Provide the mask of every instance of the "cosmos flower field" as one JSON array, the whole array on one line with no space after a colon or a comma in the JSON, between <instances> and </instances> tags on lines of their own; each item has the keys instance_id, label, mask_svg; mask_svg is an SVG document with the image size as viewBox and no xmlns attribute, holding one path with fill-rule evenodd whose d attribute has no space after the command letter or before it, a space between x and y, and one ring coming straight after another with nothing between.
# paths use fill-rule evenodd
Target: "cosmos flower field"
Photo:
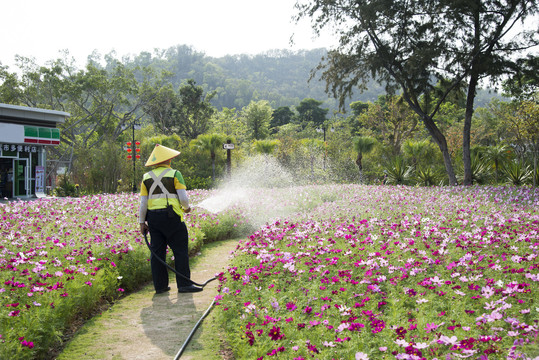
<instances>
[{"instance_id":1,"label":"cosmos flower field","mask_svg":"<svg viewBox=\"0 0 539 360\"><path fill-rule=\"evenodd\" d=\"M422 188L381 186L333 185L259 190L243 194L241 200L216 213L200 207L186 217L190 235L190 249L193 255L207 242L242 236L228 269L219 276L219 291L213 313L224 329L223 335L237 359L532 359L539 356L538 330L539 306L538 298L539 192L529 188L453 187ZM44 358L62 342L73 323L91 317L103 302L110 302L150 281L149 254L143 239L138 232L138 195L118 194L0 204L0 321L0 358L34 359ZM188 194L194 204L216 196L213 191L193 191Z\"/></svg>"},{"instance_id":2,"label":"cosmos flower field","mask_svg":"<svg viewBox=\"0 0 539 360\"><path fill-rule=\"evenodd\" d=\"M114 302L117 298L150 282L149 250L138 230L138 194L118 194L70 198L44 199L26 202L20 201L0 204L0 359L23 359L52 358L51 354L60 345L72 326L92 316L101 305ZM204 241L214 241L229 236L237 236L237 231L245 227L246 221L237 213L219 216L198 211L190 217L189 226L190 241L189 248L192 254L197 253ZM190 195L194 200L208 196L207 192L192 191Z\"/></svg>"},{"instance_id":3,"label":"cosmos flower field","mask_svg":"<svg viewBox=\"0 0 539 360\"><path fill-rule=\"evenodd\" d=\"M539 306L538 286L539 278L539 193L528 188L430 188L336 186L319 188L330 201L323 202L306 212L271 222L260 228L237 247L231 266L220 278L217 315L226 331L226 338L237 359L533 359L539 356L538 330ZM297 190L293 195L309 197L308 191Z\"/></svg>"}]
</instances>

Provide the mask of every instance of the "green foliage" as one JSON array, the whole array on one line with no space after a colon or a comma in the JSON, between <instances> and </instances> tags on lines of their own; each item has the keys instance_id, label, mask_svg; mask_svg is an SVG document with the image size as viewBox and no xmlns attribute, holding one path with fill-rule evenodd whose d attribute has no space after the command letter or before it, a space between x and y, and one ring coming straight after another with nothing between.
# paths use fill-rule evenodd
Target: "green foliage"
<instances>
[{"instance_id":1,"label":"green foliage","mask_svg":"<svg viewBox=\"0 0 539 360\"><path fill-rule=\"evenodd\" d=\"M301 124L304 128L307 123L311 123L315 127L321 127L325 121L329 109L325 109L320 107L323 102L311 98L307 98L302 100L298 106L295 108L298 113L297 118L297 122Z\"/></svg>"},{"instance_id":2,"label":"green foliage","mask_svg":"<svg viewBox=\"0 0 539 360\"><path fill-rule=\"evenodd\" d=\"M272 133L275 133L277 127L288 124L288 123L292 122L295 114L294 113L288 106L281 106L273 111L272 115L272 119L270 123L270 128L272 129Z\"/></svg>"},{"instance_id":3,"label":"green foliage","mask_svg":"<svg viewBox=\"0 0 539 360\"><path fill-rule=\"evenodd\" d=\"M525 56L525 49L539 45L539 39L535 36L528 36L524 26L515 34L508 33L515 22L528 23L531 28L538 10L536 2L530 6L527 0L519 0L507 7L504 3L492 2L470 7L459 1L437 2L380 1L354 2L343 0L324 2L309 0L297 5L297 20L308 18L317 34L327 27L340 38L337 48L329 52L317 69L326 83L328 91L339 100L340 108L344 109L344 101L353 95L357 86L365 88L372 77L384 84L389 94L401 91L404 100L419 117L444 154L443 158L450 183L455 183L456 179L445 136L435 118L442 105L448 102L465 104L464 123L462 130L463 148L469 150L472 120L477 85L481 78L497 78L508 74L519 67L519 63ZM465 167L465 185L471 180L469 168ZM466 100L461 96L463 87L467 87ZM465 161L468 165L468 151L464 151ZM415 17L410 14L428 14ZM464 79L463 73L469 75ZM482 19L481 23L474 19Z\"/></svg>"},{"instance_id":4,"label":"green foliage","mask_svg":"<svg viewBox=\"0 0 539 360\"><path fill-rule=\"evenodd\" d=\"M253 101L247 106L242 109L241 116L244 119L250 139L257 140L265 139L269 134L269 128L273 111L267 100L262 100L260 101Z\"/></svg>"},{"instance_id":5,"label":"green foliage","mask_svg":"<svg viewBox=\"0 0 539 360\"><path fill-rule=\"evenodd\" d=\"M491 174L490 169L490 165L487 159L486 159L480 155L482 154L478 152L471 155L471 170L472 184L480 184L478 185L486 184ZM462 183L462 181L464 174L462 169L460 169L458 176L459 181Z\"/></svg>"},{"instance_id":6,"label":"green foliage","mask_svg":"<svg viewBox=\"0 0 539 360\"><path fill-rule=\"evenodd\" d=\"M54 190L54 195L60 197L70 197L77 196L78 194L78 188L71 182L70 177L66 174L64 175L59 175L58 178L58 185Z\"/></svg>"},{"instance_id":7,"label":"green foliage","mask_svg":"<svg viewBox=\"0 0 539 360\"><path fill-rule=\"evenodd\" d=\"M211 176L207 177L201 177L194 175L196 176L190 176L188 177L184 176L184 178L188 190L199 189L209 189L212 187L213 183Z\"/></svg>"},{"instance_id":8,"label":"green foliage","mask_svg":"<svg viewBox=\"0 0 539 360\"><path fill-rule=\"evenodd\" d=\"M180 102L180 107L178 113L180 122L179 127L179 132L188 139L194 139L208 130L209 126L209 121L215 110L210 101L215 94L214 92L204 95L204 90L202 86L197 86L195 80L189 78L186 83L181 86L178 91Z\"/></svg>"},{"instance_id":9,"label":"green foliage","mask_svg":"<svg viewBox=\"0 0 539 360\"><path fill-rule=\"evenodd\" d=\"M204 235L204 244L206 244L217 241L245 236L255 229L241 216L241 211L238 209L228 209L217 217L207 217L200 222L200 228Z\"/></svg>"},{"instance_id":10,"label":"green foliage","mask_svg":"<svg viewBox=\"0 0 539 360\"><path fill-rule=\"evenodd\" d=\"M278 146L280 141L276 140L256 140L252 143L254 148L257 153L269 155L273 153Z\"/></svg>"},{"instance_id":11,"label":"green foliage","mask_svg":"<svg viewBox=\"0 0 539 360\"><path fill-rule=\"evenodd\" d=\"M385 167L384 171L387 175L387 183L397 185L406 185L410 184L412 177L413 172L412 167L407 165L402 157L396 157Z\"/></svg>"},{"instance_id":12,"label":"green foliage","mask_svg":"<svg viewBox=\"0 0 539 360\"><path fill-rule=\"evenodd\" d=\"M510 147L504 144L497 144L499 145L489 146L485 151L485 157L490 163L494 167L495 179L495 183L498 184L499 173L504 163L510 159L512 155L512 152Z\"/></svg>"},{"instance_id":13,"label":"green foliage","mask_svg":"<svg viewBox=\"0 0 539 360\"><path fill-rule=\"evenodd\" d=\"M528 165L524 166L518 161L513 161L504 165L503 170L505 177L506 182L511 185L518 186L524 185L531 177L532 173Z\"/></svg>"},{"instance_id":14,"label":"green foliage","mask_svg":"<svg viewBox=\"0 0 539 360\"><path fill-rule=\"evenodd\" d=\"M444 174L437 171L431 167L421 168L423 167L418 167L415 172L416 181L418 185L427 186L432 186L439 185L443 180Z\"/></svg>"},{"instance_id":15,"label":"green foliage","mask_svg":"<svg viewBox=\"0 0 539 360\"><path fill-rule=\"evenodd\" d=\"M215 169L216 153L218 149L222 149L223 144L226 140L226 136L223 134L201 134L195 139L190 142L190 146L202 152L209 152L211 160L212 166L212 181L215 182L216 176Z\"/></svg>"}]
</instances>

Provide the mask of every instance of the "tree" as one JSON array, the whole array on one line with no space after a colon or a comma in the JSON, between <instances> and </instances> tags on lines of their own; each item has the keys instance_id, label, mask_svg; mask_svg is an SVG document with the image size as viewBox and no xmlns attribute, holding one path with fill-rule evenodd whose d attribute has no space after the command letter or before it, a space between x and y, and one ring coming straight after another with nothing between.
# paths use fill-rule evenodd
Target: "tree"
<instances>
[{"instance_id":1,"label":"tree","mask_svg":"<svg viewBox=\"0 0 539 360\"><path fill-rule=\"evenodd\" d=\"M240 143L247 139L247 128L245 123L240 118L238 113L235 108L230 109L225 107L219 112L214 113L214 114L210 120L210 132L220 133L224 134L228 138L234 138Z\"/></svg>"},{"instance_id":2,"label":"tree","mask_svg":"<svg viewBox=\"0 0 539 360\"><path fill-rule=\"evenodd\" d=\"M515 116L511 117L511 125L510 129L515 135L519 143L528 151L532 153L533 157L533 186L537 186L537 180L539 148L539 104L535 101L523 101L519 105Z\"/></svg>"},{"instance_id":3,"label":"tree","mask_svg":"<svg viewBox=\"0 0 539 360\"><path fill-rule=\"evenodd\" d=\"M191 146L201 151L206 151L210 153L211 160L212 164L212 181L215 182L215 166L216 152L218 149L222 149L223 144L226 140L226 136L222 134L202 134L195 139L191 141L190 146Z\"/></svg>"},{"instance_id":4,"label":"tree","mask_svg":"<svg viewBox=\"0 0 539 360\"><path fill-rule=\"evenodd\" d=\"M367 110L362 112L358 117L358 121L361 127L367 128L373 131L376 135L377 139L386 145L391 149L391 153L395 156L400 153L402 143L412 135L417 130L418 118L416 114L402 101L402 97L387 95L381 95L375 103L369 103Z\"/></svg>"},{"instance_id":5,"label":"tree","mask_svg":"<svg viewBox=\"0 0 539 360\"><path fill-rule=\"evenodd\" d=\"M300 123L312 123L316 127L322 126L326 118L329 109L324 109L319 106L324 102L309 98L307 98L302 100L296 108L297 114L298 112L297 118Z\"/></svg>"},{"instance_id":6,"label":"tree","mask_svg":"<svg viewBox=\"0 0 539 360\"><path fill-rule=\"evenodd\" d=\"M281 106L274 110L272 115L272 119L270 124L270 128L273 129L279 126L285 125L291 122L295 114L294 113L288 106ZM271 132L276 132L276 129Z\"/></svg>"},{"instance_id":7,"label":"tree","mask_svg":"<svg viewBox=\"0 0 539 360\"><path fill-rule=\"evenodd\" d=\"M340 100L341 108L344 101L358 86L363 89L372 76L385 83L389 93L399 89L407 103L420 117L429 133L442 152L449 182L455 184L456 178L445 137L436 124L434 117L446 98L463 84L467 86L466 111L462 135L463 160L465 173L464 184L471 184L470 134L475 98L479 81L487 77L494 79L515 69L522 54L539 43L539 34L533 15L537 14L538 2L534 0L497 1L493 0L475 0L470 3L458 0L436 1L411 1L398 0L389 2L381 0L368 1L352 0L301 0L295 5L298 10L297 21L305 17L312 17L313 30L318 34L328 25L339 35L339 47L330 52L316 70L322 70L322 78L327 82L327 90ZM436 83L443 79L449 84L438 97L436 103L431 104ZM531 20L518 31L516 23Z\"/></svg>"},{"instance_id":8,"label":"tree","mask_svg":"<svg viewBox=\"0 0 539 360\"><path fill-rule=\"evenodd\" d=\"M273 111L272 111L271 107L267 101L263 100L261 101L253 101L247 106L242 109L242 117L247 126L249 134L251 139L258 140L266 138L269 134L269 125L271 121Z\"/></svg>"},{"instance_id":9,"label":"tree","mask_svg":"<svg viewBox=\"0 0 539 360\"><path fill-rule=\"evenodd\" d=\"M358 167L359 171L360 183L364 183L362 159L364 154L367 154L372 151L376 142L374 138L367 136L363 136L353 139L353 148L357 153L356 164Z\"/></svg>"},{"instance_id":10,"label":"tree","mask_svg":"<svg viewBox=\"0 0 539 360\"><path fill-rule=\"evenodd\" d=\"M412 168L417 171L418 161L425 153L429 148L429 142L425 139L420 141L416 141L409 139L404 142L402 147L404 152L411 157L412 161Z\"/></svg>"},{"instance_id":11,"label":"tree","mask_svg":"<svg viewBox=\"0 0 539 360\"><path fill-rule=\"evenodd\" d=\"M194 139L208 130L210 119L215 110L210 101L215 94L214 92L204 95L204 91L202 87L197 85L193 79L189 79L186 84L182 85L179 89L180 107L178 113L180 124L179 130L181 135L183 135L188 139Z\"/></svg>"},{"instance_id":12,"label":"tree","mask_svg":"<svg viewBox=\"0 0 539 360\"><path fill-rule=\"evenodd\" d=\"M179 112L181 101L179 97L172 88L171 84L168 84L160 88L151 88L141 95L147 99L143 108L144 113L150 117L155 125L163 134L169 135L180 132L179 123Z\"/></svg>"}]
</instances>

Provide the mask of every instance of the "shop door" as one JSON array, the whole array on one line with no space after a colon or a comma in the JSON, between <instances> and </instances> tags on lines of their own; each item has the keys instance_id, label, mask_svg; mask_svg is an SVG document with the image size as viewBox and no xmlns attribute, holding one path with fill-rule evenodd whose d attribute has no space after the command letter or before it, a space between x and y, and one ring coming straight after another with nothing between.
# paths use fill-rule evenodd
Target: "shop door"
<instances>
[{"instance_id":1,"label":"shop door","mask_svg":"<svg viewBox=\"0 0 539 360\"><path fill-rule=\"evenodd\" d=\"M28 159L13 159L14 164L13 173L14 193L14 197L19 196L25 196L29 195L30 188L29 184L30 176L29 178Z\"/></svg>"}]
</instances>

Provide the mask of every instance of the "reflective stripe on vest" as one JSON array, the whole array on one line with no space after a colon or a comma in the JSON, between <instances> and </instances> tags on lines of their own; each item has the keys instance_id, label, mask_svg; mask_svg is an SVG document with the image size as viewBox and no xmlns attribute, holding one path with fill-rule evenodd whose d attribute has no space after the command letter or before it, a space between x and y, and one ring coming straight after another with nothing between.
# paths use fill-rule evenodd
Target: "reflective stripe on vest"
<instances>
[{"instance_id":1,"label":"reflective stripe on vest","mask_svg":"<svg viewBox=\"0 0 539 360\"><path fill-rule=\"evenodd\" d=\"M169 189L163 184L162 179L166 177L168 178L172 177L172 182L167 184L169 185L174 184L175 171L169 168L165 168L158 176L153 171L153 170L145 174L143 181L145 182L146 186L150 185L148 191L148 210L163 209L168 205L172 205L175 212L183 219L181 207L175 188ZM145 180L150 180L151 177L151 185ZM154 193L159 187L160 192Z\"/></svg>"},{"instance_id":2,"label":"reflective stripe on vest","mask_svg":"<svg viewBox=\"0 0 539 360\"><path fill-rule=\"evenodd\" d=\"M151 187L148 191L148 199L156 199L163 198L172 197L172 195L166 188L163 184L161 180L171 169L166 169L158 176L157 177L153 171L151 171L148 173L151 177L153 179L153 183ZM162 192L163 193L154 195L154 191L158 185Z\"/></svg>"}]
</instances>

